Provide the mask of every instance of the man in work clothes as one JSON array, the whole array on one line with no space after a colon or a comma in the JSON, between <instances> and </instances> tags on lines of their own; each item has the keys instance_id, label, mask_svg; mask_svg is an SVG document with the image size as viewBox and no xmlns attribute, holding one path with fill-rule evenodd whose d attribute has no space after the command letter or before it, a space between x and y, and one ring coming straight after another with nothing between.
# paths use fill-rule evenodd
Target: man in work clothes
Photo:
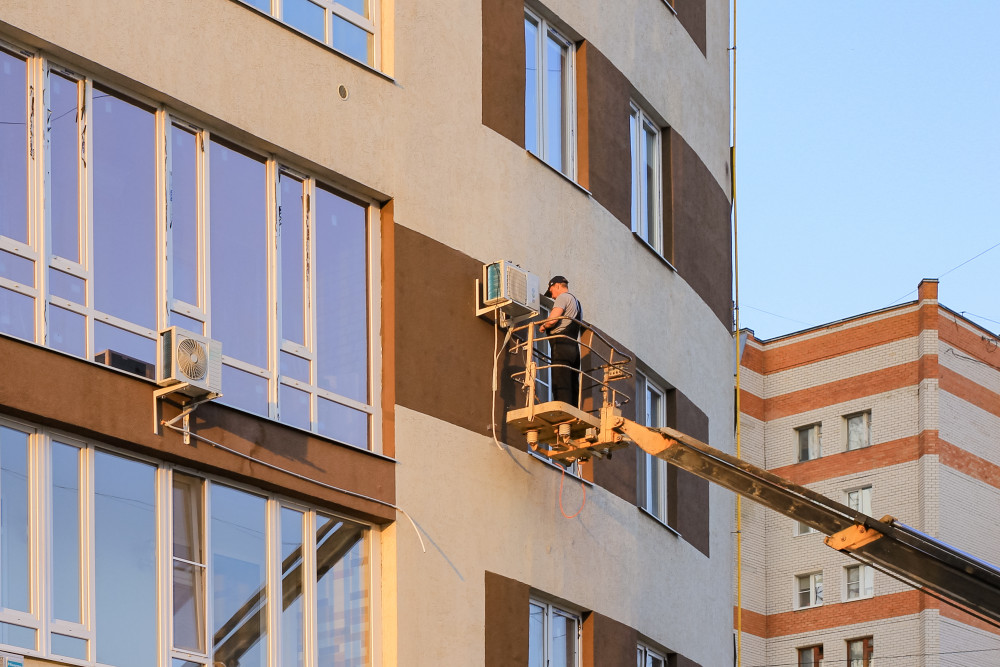
<instances>
[{"instance_id":1,"label":"man in work clothes","mask_svg":"<svg viewBox=\"0 0 1000 667\"><path fill-rule=\"evenodd\" d=\"M554 305L547 319L538 326L541 335L556 336L549 340L552 364L551 373L551 384L553 400L565 402L577 407L579 392L580 349L577 340L581 327L575 320L583 320L582 306L578 300L568 289L568 281L564 276L558 275L550 279L546 296L554 299Z\"/></svg>"}]
</instances>

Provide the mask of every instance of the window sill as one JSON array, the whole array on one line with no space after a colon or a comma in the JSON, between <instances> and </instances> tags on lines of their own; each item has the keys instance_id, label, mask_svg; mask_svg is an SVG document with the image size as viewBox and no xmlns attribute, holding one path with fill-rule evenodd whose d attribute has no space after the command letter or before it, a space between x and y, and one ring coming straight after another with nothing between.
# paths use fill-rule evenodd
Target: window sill
<instances>
[{"instance_id":1,"label":"window sill","mask_svg":"<svg viewBox=\"0 0 1000 667\"><path fill-rule=\"evenodd\" d=\"M846 597L843 601L847 603L859 601L870 600L874 598L874 594L870 595L866 595L847 599Z\"/></svg>"},{"instance_id":2,"label":"window sill","mask_svg":"<svg viewBox=\"0 0 1000 667\"><path fill-rule=\"evenodd\" d=\"M525 153L531 158L541 164L554 173L569 183L577 189L589 197L593 197L592 193L577 182L572 178L554 167L530 151L525 148Z\"/></svg>"},{"instance_id":3,"label":"window sill","mask_svg":"<svg viewBox=\"0 0 1000 667\"><path fill-rule=\"evenodd\" d=\"M660 261L668 267L673 272L677 273L677 269L672 263L636 232L633 231L632 233L636 240Z\"/></svg>"},{"instance_id":4,"label":"window sill","mask_svg":"<svg viewBox=\"0 0 1000 667\"><path fill-rule=\"evenodd\" d=\"M812 605L799 607L797 607L792 611L801 611L820 608L823 607L823 604L816 604Z\"/></svg>"},{"instance_id":5,"label":"window sill","mask_svg":"<svg viewBox=\"0 0 1000 667\"><path fill-rule=\"evenodd\" d=\"M641 506L637 506L637 509L642 513L661 526L669 532L678 537L682 537L680 533L661 519L657 517Z\"/></svg>"}]
</instances>

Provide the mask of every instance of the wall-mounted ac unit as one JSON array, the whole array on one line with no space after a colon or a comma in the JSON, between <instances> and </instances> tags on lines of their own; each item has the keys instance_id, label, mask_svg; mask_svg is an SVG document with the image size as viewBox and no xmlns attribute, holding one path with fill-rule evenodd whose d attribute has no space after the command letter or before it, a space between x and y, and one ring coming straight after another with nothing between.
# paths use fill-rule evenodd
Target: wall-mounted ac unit
<instances>
[{"instance_id":1,"label":"wall-mounted ac unit","mask_svg":"<svg viewBox=\"0 0 1000 667\"><path fill-rule=\"evenodd\" d=\"M221 393L222 357L222 343L174 326L160 332L157 372L157 383L162 387L186 382L188 386L178 391L191 396L200 396L211 393Z\"/></svg>"},{"instance_id":2,"label":"wall-mounted ac unit","mask_svg":"<svg viewBox=\"0 0 1000 667\"><path fill-rule=\"evenodd\" d=\"M482 301L485 306L499 307L509 315L516 317L523 315L534 315L540 312L539 278L509 261L502 260L483 266L483 288Z\"/></svg>"}]
</instances>

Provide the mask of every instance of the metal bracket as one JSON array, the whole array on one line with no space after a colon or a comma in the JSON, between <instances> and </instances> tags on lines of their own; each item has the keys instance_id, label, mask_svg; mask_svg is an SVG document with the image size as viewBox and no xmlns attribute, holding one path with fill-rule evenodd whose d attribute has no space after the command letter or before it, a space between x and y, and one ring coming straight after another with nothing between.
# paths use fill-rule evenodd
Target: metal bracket
<instances>
[{"instance_id":1,"label":"metal bracket","mask_svg":"<svg viewBox=\"0 0 1000 667\"><path fill-rule=\"evenodd\" d=\"M189 387L190 383L179 383L153 391L153 414L154 420L153 429L154 435L161 435L161 424L182 432L184 445L190 444L190 415L201 405L222 396L219 392L210 392L199 398L184 405L182 411L175 417L166 421L162 420L161 400L166 396L174 393L181 392ZM182 420L182 425L179 430L174 425L178 420Z\"/></svg>"}]
</instances>

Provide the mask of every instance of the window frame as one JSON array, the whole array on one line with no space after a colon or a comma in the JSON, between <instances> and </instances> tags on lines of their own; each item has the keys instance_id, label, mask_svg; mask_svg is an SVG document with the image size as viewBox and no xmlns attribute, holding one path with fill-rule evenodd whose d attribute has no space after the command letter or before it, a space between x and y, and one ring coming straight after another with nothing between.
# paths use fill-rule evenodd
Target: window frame
<instances>
[{"instance_id":1,"label":"window frame","mask_svg":"<svg viewBox=\"0 0 1000 667\"><path fill-rule=\"evenodd\" d=\"M821 667L824 657L823 644L815 645L797 648L797 660L796 665L799 667Z\"/></svg>"},{"instance_id":2,"label":"window frame","mask_svg":"<svg viewBox=\"0 0 1000 667\"><path fill-rule=\"evenodd\" d=\"M871 410L866 410L849 414L843 416L845 438L844 443L845 451L855 451L872 446L871 421ZM850 426L851 420L859 417L862 418L865 438L865 443L859 446L851 447Z\"/></svg>"},{"instance_id":3,"label":"window frame","mask_svg":"<svg viewBox=\"0 0 1000 667\"><path fill-rule=\"evenodd\" d=\"M639 642L637 646L637 667L667 667L668 663L668 659L666 654L653 649L643 642ZM650 662L651 659L660 662Z\"/></svg>"},{"instance_id":4,"label":"window frame","mask_svg":"<svg viewBox=\"0 0 1000 667\"><path fill-rule=\"evenodd\" d=\"M638 504L640 509L665 525L669 525L669 501L668 470L666 462L637 448L638 465L637 478ZM642 387L643 405L643 425L655 428L667 425L667 392L649 378L647 374L638 371L637 376ZM657 396L659 405L655 416L650 414L651 397Z\"/></svg>"},{"instance_id":5,"label":"window frame","mask_svg":"<svg viewBox=\"0 0 1000 667\"><path fill-rule=\"evenodd\" d=\"M819 570L798 575L794 577L795 589L794 603L793 608L797 610L813 608L823 606L824 602L823 583L823 570ZM801 604L802 593L809 592L809 600L808 604ZM808 588L803 588L803 582L807 583Z\"/></svg>"},{"instance_id":6,"label":"window frame","mask_svg":"<svg viewBox=\"0 0 1000 667\"><path fill-rule=\"evenodd\" d=\"M537 93L534 110L534 122L537 144L535 151L527 145L528 121L527 95L525 101L525 149L539 159L574 182L577 182L577 138L576 43L557 28L540 12L525 5L523 22L533 24L537 32L534 51L536 56L535 89ZM557 165L549 149L549 131L547 125L546 109L552 92L544 75L548 68L548 50L546 46L550 37L565 50L566 71L564 71L560 94L562 98L561 115L560 158L561 166ZM528 80L527 60L525 66L525 80Z\"/></svg>"},{"instance_id":7,"label":"window frame","mask_svg":"<svg viewBox=\"0 0 1000 667\"><path fill-rule=\"evenodd\" d=\"M664 251L663 194L662 129L636 101L630 101L631 191L631 231L657 253L666 258ZM653 175L650 183L645 181L646 167L650 160L641 159L648 154L645 138L647 127L654 138ZM653 219L649 219L649 213L644 205L648 200L648 191L651 186L654 190Z\"/></svg>"},{"instance_id":8,"label":"window frame","mask_svg":"<svg viewBox=\"0 0 1000 667\"><path fill-rule=\"evenodd\" d=\"M874 647L873 636L869 636L846 640L847 660L848 667L870 667L874 654ZM860 644L862 658L851 658L851 648Z\"/></svg>"},{"instance_id":9,"label":"window frame","mask_svg":"<svg viewBox=\"0 0 1000 667\"><path fill-rule=\"evenodd\" d=\"M366 421L367 442L345 443L381 454L381 426L376 407L380 404L381 348L379 337L380 283L373 272L380 264L379 203L343 190L331 182L299 170L274 155L246 147L191 122L169 108L127 90L98 81L86 72L68 69L41 54L0 42L4 53L23 63L25 74L26 117L47 119L28 128L26 147L33 159L23 167L28 186L27 241L0 235L0 248L31 268L31 285L0 275L0 287L11 298L31 300L30 342L95 363L98 326L109 326L102 335L128 336L129 342L149 349L139 361L155 369L158 332L174 324L209 338L222 316L212 310L210 149L214 142L259 160L265 172L259 195L264 203L265 231L259 242L266 258L261 268L266 282L265 367L237 358L223 346L224 366L260 378L267 386L255 415L282 422L281 386L289 386L309 394L309 431L334 440L329 430L320 432L320 401L330 401L330 410L351 409L347 420ZM290 347L279 340L280 294L277 217L279 176L287 172L301 179L311 200L319 188L364 210L364 285L350 285L366 308L364 349L366 353L364 401L321 387L315 372L318 337L315 313L307 313L311 336L303 345ZM94 102L103 92L150 114L149 154L153 210L145 233L152 239L150 280L155 293L149 306L155 320L153 328L97 310L94 297L94 138L86 136L95 114ZM185 250L195 269L193 296L180 297L175 280L180 267L176 260L174 182L183 167L192 209L185 211L196 241ZM76 84L76 128L61 138L63 149L75 151L71 164L68 151L57 164L52 155L53 119L52 112L52 82L56 76ZM53 239L53 169L59 170L61 187L76 181L75 238L67 236L63 246L78 245L78 257L66 258L55 254L61 244ZM313 370L308 382L281 375L281 352L289 350L310 360ZM57 344L58 315L72 318L72 344ZM174 154L174 132L191 134L193 153ZM54 279L73 281L73 299L55 293ZM303 288L310 304L315 304L315 276L310 273ZM315 210L308 211L309 243L315 246ZM62 231L73 229L68 212ZM223 396L221 402L240 410ZM194 162L174 163L175 158Z\"/></svg>"},{"instance_id":10,"label":"window frame","mask_svg":"<svg viewBox=\"0 0 1000 667\"><path fill-rule=\"evenodd\" d=\"M844 580L843 597L844 601L850 601L866 599L874 597L874 569L868 564L858 564L849 565L844 567ZM852 584L851 579L852 572L857 572L857 580L854 584L857 588L856 594L852 596L851 591Z\"/></svg>"},{"instance_id":11,"label":"window frame","mask_svg":"<svg viewBox=\"0 0 1000 667\"><path fill-rule=\"evenodd\" d=\"M99 453L152 467L153 522L155 565L155 627L151 630L161 638L156 648L157 664L173 664L173 659L186 660L203 665L212 663L213 583L211 490L217 485L262 498L266 554L265 586L268 664L278 664L282 640L280 609L274 602L282 599L282 578L280 550L281 510L288 508L302 513L302 563L306 569L301 596L303 603L303 632L306 639L317 632L316 522L320 515L355 525L364 531L362 547L366 564L362 574L366 592L366 665L381 664L377 621L380 617L380 532L373 524L298 501L217 475L205 473L59 431L0 415L0 426L27 434L30 491L29 538L31 567L28 584L32 611L27 614L0 608L0 621L35 630L35 649L0 643L0 650L81 667L106 667L96 659L99 630L96 626L96 557L95 462ZM200 510L199 523L204 575L200 630L205 644L205 653L174 647L174 590L173 583L174 479L180 475L199 484ZM51 537L53 530L53 500L52 448L57 443L78 449L80 587L80 623L54 619L54 557ZM53 634L85 641L88 658L78 659L55 653L50 645ZM305 641L304 665L314 667L318 664L316 641Z\"/></svg>"},{"instance_id":12,"label":"window frame","mask_svg":"<svg viewBox=\"0 0 1000 667\"><path fill-rule=\"evenodd\" d=\"M811 526L800 521L796 521L794 525L794 535L795 537L812 534L819 533L819 531Z\"/></svg>"},{"instance_id":13,"label":"window frame","mask_svg":"<svg viewBox=\"0 0 1000 667\"><path fill-rule=\"evenodd\" d=\"M849 489L844 491L845 497L845 505L854 510L872 517L873 485L869 484Z\"/></svg>"},{"instance_id":14,"label":"window frame","mask_svg":"<svg viewBox=\"0 0 1000 667\"><path fill-rule=\"evenodd\" d=\"M532 604L542 608L543 630L542 665L554 667L563 667L558 665L553 665L551 656L554 639L552 632L552 616L557 615L575 621L576 637L574 643L574 659L569 667L580 667L582 658L582 614L572 610L562 605L551 602L542 597L532 594L529 598L529 617ZM532 636L529 630L529 656Z\"/></svg>"},{"instance_id":15,"label":"window frame","mask_svg":"<svg viewBox=\"0 0 1000 667\"><path fill-rule=\"evenodd\" d=\"M820 422L816 422L795 428L796 462L800 463L817 459L822 458L822 426ZM807 459L802 457L803 453L802 442L801 443L802 434L811 431L815 431L816 451L816 456L809 456L809 447L806 448Z\"/></svg>"}]
</instances>

